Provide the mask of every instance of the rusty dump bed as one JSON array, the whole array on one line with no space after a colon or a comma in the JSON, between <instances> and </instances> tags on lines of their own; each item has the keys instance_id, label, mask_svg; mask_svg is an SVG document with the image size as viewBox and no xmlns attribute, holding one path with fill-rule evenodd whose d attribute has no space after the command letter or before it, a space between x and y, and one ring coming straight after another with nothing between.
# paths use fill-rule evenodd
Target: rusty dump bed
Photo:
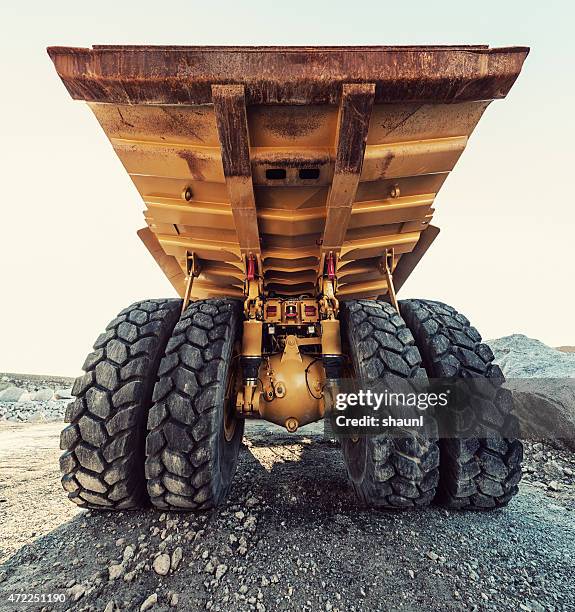
<instances>
[{"instance_id":1,"label":"rusty dump bed","mask_svg":"<svg viewBox=\"0 0 575 612\"><path fill-rule=\"evenodd\" d=\"M73 98L88 102L145 203L147 228L138 233L178 292L183 295L189 255L193 253L201 271L193 286L192 297L242 296L247 262L252 255L264 277L265 293L289 296L313 294L327 254L335 256L338 298L373 297L387 293L387 284L378 264L386 251L393 254L396 290L402 284L439 231L430 224L435 196L466 146L469 136L491 100L505 97L519 73L529 49L523 47L494 49L483 46L423 47L188 47L96 46L90 49L52 47L48 51L61 78Z\"/></svg>"}]
</instances>

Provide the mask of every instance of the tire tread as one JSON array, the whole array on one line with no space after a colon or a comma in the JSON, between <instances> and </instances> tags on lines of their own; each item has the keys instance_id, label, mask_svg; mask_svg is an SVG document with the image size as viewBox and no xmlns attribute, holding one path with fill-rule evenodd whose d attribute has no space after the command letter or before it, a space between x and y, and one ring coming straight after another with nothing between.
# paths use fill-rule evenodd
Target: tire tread
<instances>
[{"instance_id":1,"label":"tire tread","mask_svg":"<svg viewBox=\"0 0 575 612\"><path fill-rule=\"evenodd\" d=\"M447 304L428 300L406 300L400 302L400 311L412 332L423 358L423 363L430 377L485 378L493 382L489 387L468 385L471 402L482 409L473 416L484 428L497 431L503 426L507 432L515 429L515 418L510 411L512 404L509 397L509 392L501 387L504 378L499 366L493 363L494 356L489 346L482 342L481 336L466 317ZM494 438L440 439L441 460L437 502L451 508L484 509L505 506L518 491L518 483L521 478L522 443L514 438Z\"/></svg>"},{"instance_id":2,"label":"tire tread","mask_svg":"<svg viewBox=\"0 0 575 612\"><path fill-rule=\"evenodd\" d=\"M396 509L420 507L429 504L434 495L439 476L439 457L434 422L428 418L426 431L421 433L407 432L405 438L382 435L366 437L367 451L364 476L359 482L351 476L347 446L353 444L348 440L342 440L348 473L359 499L367 506ZM412 335L399 314L391 305L383 301L355 300L342 303L341 315L344 331L354 363L354 368L364 382L377 382L383 374L393 373L408 380L425 378L425 372L421 366L421 359Z\"/></svg>"},{"instance_id":3,"label":"tire tread","mask_svg":"<svg viewBox=\"0 0 575 612\"><path fill-rule=\"evenodd\" d=\"M104 333L99 336L94 345L94 351L87 356L83 368L86 372L75 380L72 392L76 399L67 406L65 421L69 423L60 436L60 447L64 452L60 459L63 486L71 500L81 507L99 509L132 509L148 503L143 469L144 461L143 445L147 416L158 365L171 332L178 319L181 302L178 298L139 301L125 309L109 323Z\"/></svg>"}]
</instances>

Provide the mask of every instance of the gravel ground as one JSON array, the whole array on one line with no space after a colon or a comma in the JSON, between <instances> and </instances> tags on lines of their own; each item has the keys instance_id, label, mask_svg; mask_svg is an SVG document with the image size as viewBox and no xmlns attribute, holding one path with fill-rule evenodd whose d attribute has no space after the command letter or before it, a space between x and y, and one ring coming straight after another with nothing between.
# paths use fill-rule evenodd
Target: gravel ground
<instances>
[{"instance_id":1,"label":"gravel ground","mask_svg":"<svg viewBox=\"0 0 575 612\"><path fill-rule=\"evenodd\" d=\"M461 513L435 509L404 513L382 513L360 509L347 482L339 447L323 438L321 427L304 428L297 437L266 424L254 423L247 428L237 474L228 503L217 511L199 516L149 511L114 514L82 512L67 501L60 487L57 464L59 424L0 424L0 609L11 609L9 593L64 593L66 603L46 605L45 610L209 610L463 610L575 610L575 489L573 479L575 456L538 445L527 445L526 475L519 494L505 510L488 513ZM41 610L42 604L19 604L15 610Z\"/></svg>"}]
</instances>

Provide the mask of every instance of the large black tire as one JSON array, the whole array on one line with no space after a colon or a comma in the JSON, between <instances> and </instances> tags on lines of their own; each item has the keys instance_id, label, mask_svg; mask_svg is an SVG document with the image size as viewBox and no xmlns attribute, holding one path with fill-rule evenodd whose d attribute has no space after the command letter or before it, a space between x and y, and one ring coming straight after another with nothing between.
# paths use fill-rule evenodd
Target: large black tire
<instances>
[{"instance_id":1,"label":"large black tire","mask_svg":"<svg viewBox=\"0 0 575 612\"><path fill-rule=\"evenodd\" d=\"M418 432L407 431L400 437L379 434L361 436L355 441L349 437L342 437L340 441L349 477L359 498L365 505L378 508L399 509L426 506L434 498L438 481L439 450L437 444L435 423L432 418L426 418L426 429ZM371 386L376 385L386 373L408 380L425 381L427 376L421 366L421 358L411 333L398 313L390 304L378 301L360 300L343 302L341 306L340 315L346 351L350 357L355 377Z\"/></svg>"},{"instance_id":2,"label":"large black tire","mask_svg":"<svg viewBox=\"0 0 575 612\"><path fill-rule=\"evenodd\" d=\"M470 412L475 413L476 424L486 431L501 431L510 432L516 429L515 418L511 412L512 404L508 390L501 387L504 378L499 366L493 364L494 356L489 346L483 343L480 335L467 318L448 305L438 302L423 300L408 300L400 302L401 314L412 332L423 359L423 363L429 377L438 378L485 378L488 384L481 385L480 389L472 385L468 386ZM450 508L485 509L505 506L518 491L518 484L521 478L522 444L518 439L493 436L488 438L448 438L440 440L440 483L436 501Z\"/></svg>"},{"instance_id":3,"label":"large black tire","mask_svg":"<svg viewBox=\"0 0 575 612\"><path fill-rule=\"evenodd\" d=\"M220 504L227 496L236 467L238 454L243 434L244 421L234 417L235 394L229 390L234 385L234 369L238 366L237 350L241 335L242 310L240 301L229 299L208 299L194 302L190 305L175 328L160 367L159 379L154 391L154 404L149 415L146 448L146 473L151 502L158 508L182 510L207 510ZM224 427L227 413L229 426L227 437Z\"/></svg>"},{"instance_id":4,"label":"large black tire","mask_svg":"<svg viewBox=\"0 0 575 612\"><path fill-rule=\"evenodd\" d=\"M66 421L70 423L61 434L60 447L65 451L60 460L63 486L71 500L80 506L98 509L131 509L147 503L146 483L144 475L144 445L147 418L159 363L181 308L181 300L146 300L132 305L120 312L95 342L93 352L88 355L83 366L85 374L75 380L72 392L76 399L67 408Z\"/></svg>"}]
</instances>

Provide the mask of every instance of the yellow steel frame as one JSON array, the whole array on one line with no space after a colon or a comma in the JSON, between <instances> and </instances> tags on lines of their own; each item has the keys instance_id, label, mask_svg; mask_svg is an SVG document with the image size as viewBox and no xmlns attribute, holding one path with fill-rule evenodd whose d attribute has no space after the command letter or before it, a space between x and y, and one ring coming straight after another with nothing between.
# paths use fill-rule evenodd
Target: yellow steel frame
<instances>
[{"instance_id":1,"label":"yellow steel frame","mask_svg":"<svg viewBox=\"0 0 575 612\"><path fill-rule=\"evenodd\" d=\"M369 107L370 87L346 88L339 107L246 107L242 87L214 87L214 106L190 107L135 106L90 104L147 205L145 215L149 230L161 247L152 255L173 258L187 277L186 254L192 251L201 263L201 272L194 281L190 297L244 296L245 254L256 254L266 291L286 295L316 294L326 250L336 251L339 298L375 297L388 293L387 280L377 266L386 250L394 249L396 266L403 255L412 251L432 219L434 198L464 148L468 137L487 105L485 101L450 105L394 105ZM363 145L355 159L345 159L346 125ZM286 179L267 178L265 170L287 169ZM298 179L300 169L318 169L316 179ZM221 145L237 127L242 135L227 147ZM243 166L234 167L233 157L244 159ZM177 290L183 297L185 289L179 282Z\"/></svg>"},{"instance_id":2,"label":"yellow steel frame","mask_svg":"<svg viewBox=\"0 0 575 612\"><path fill-rule=\"evenodd\" d=\"M319 298L325 292L322 286L326 253L335 255L336 277L331 288L339 299L378 297L387 294L393 303L392 272L396 269L400 287L438 231L429 231L436 195L462 153L475 126L492 99L504 96L517 76L528 49L497 49L466 47L267 48L97 47L91 50L55 48L48 50L73 97L86 99L145 203L146 228L139 235L180 295L187 299L223 296L250 298L253 317L254 287L246 282L246 261L253 256L257 262L259 293ZM192 253L199 273L190 275L188 256Z\"/></svg>"}]
</instances>

